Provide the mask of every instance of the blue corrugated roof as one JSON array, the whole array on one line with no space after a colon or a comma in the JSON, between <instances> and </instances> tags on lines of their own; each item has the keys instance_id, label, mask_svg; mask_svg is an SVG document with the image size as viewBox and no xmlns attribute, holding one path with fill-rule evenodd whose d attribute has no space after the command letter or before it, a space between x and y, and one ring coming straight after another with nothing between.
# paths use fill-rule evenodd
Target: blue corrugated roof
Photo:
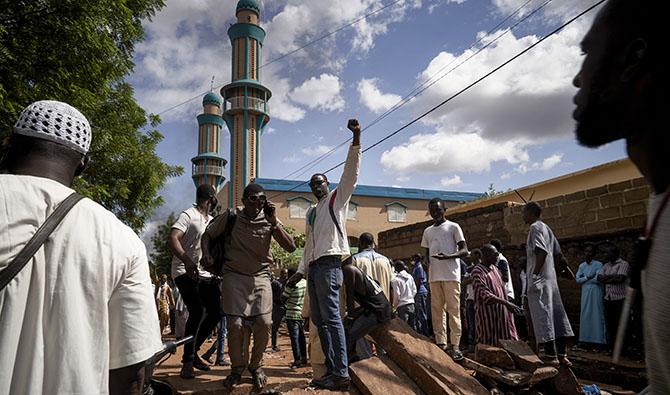
<instances>
[{"instance_id":1,"label":"blue corrugated roof","mask_svg":"<svg viewBox=\"0 0 670 395\"><path fill-rule=\"evenodd\" d=\"M462 192L420 189L410 188L401 188L380 186L358 185L353 194L355 196L365 196L406 199L429 200L437 197L447 201L470 201L482 197L481 193ZM268 191L281 191L304 192L311 193L309 186L303 181L259 178L254 181L261 185ZM331 188L335 188L337 184L331 182Z\"/></svg>"}]
</instances>

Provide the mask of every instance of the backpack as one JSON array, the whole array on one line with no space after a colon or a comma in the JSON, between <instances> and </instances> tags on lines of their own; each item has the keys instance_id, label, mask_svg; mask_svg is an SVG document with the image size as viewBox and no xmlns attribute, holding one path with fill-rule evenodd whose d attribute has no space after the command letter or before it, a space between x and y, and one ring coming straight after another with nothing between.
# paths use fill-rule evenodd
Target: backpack
<instances>
[{"instance_id":1,"label":"backpack","mask_svg":"<svg viewBox=\"0 0 670 395\"><path fill-rule=\"evenodd\" d=\"M207 266L203 265L202 269L216 276L220 276L222 273L223 265L225 261L225 246L226 240L230 238L234 226L237 218L237 214L236 209L232 209L228 208L226 212L228 216L224 230L219 236L210 240L209 247L209 252L212 257L212 266ZM210 224L214 222L221 214L211 221Z\"/></svg>"}]
</instances>

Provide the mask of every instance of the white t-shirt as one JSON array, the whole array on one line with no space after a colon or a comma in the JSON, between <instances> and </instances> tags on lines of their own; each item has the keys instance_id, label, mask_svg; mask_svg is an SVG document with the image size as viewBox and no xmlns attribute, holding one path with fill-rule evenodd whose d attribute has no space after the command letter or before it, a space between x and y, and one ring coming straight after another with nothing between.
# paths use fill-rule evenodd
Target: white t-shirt
<instances>
[{"instance_id":1,"label":"white t-shirt","mask_svg":"<svg viewBox=\"0 0 670 395\"><path fill-rule=\"evenodd\" d=\"M442 281L456 281L460 282L460 259L455 259L439 260L432 257L432 255L443 253L447 255L456 253L458 249L458 243L465 240L461 229L459 225L446 219L443 223L438 226L432 225L424 230L421 246L429 249L430 256L429 277L429 282Z\"/></svg>"},{"instance_id":2,"label":"white t-shirt","mask_svg":"<svg viewBox=\"0 0 670 395\"><path fill-rule=\"evenodd\" d=\"M397 308L403 306L414 303L414 298L417 292L416 286L413 277L404 270L399 273L391 280L391 284L393 295L393 306Z\"/></svg>"},{"instance_id":3,"label":"white t-shirt","mask_svg":"<svg viewBox=\"0 0 670 395\"><path fill-rule=\"evenodd\" d=\"M198 265L198 270L200 278L209 278L213 276L210 273L201 269L200 264L200 260L202 256L201 243L201 237L205 231L207 226L212 218L210 215L204 216L198 211L196 207L192 207L180 213L177 220L172 226L173 229L178 229L184 233L181 242L182 247L187 255ZM172 261L171 274L173 279L186 273L185 266L183 262L174 255Z\"/></svg>"},{"instance_id":4,"label":"white t-shirt","mask_svg":"<svg viewBox=\"0 0 670 395\"><path fill-rule=\"evenodd\" d=\"M145 246L134 232L118 220L113 214L89 199L83 199L71 210L47 241L21 271L0 294L0 394L106 394L108 390L108 371L145 361L162 347ZM27 176L0 175L0 270L4 269L15 257L45 220L73 190L51 179Z\"/></svg>"}]
</instances>

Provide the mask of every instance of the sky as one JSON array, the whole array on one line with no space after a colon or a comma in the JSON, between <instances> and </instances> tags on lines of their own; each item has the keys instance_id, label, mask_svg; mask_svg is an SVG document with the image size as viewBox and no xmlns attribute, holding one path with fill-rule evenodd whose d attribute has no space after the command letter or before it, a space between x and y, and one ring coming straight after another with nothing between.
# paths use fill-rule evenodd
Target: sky
<instances>
[{"instance_id":1,"label":"sky","mask_svg":"<svg viewBox=\"0 0 670 395\"><path fill-rule=\"evenodd\" d=\"M382 10L261 69L261 82L274 93L269 103L271 120L262 136L259 177L283 179L312 160L347 140L352 135L346 128L347 119L356 117L366 127L422 84L433 83L429 88L363 132L362 147L370 146L491 71L597 1L593 0L264 0L260 25L267 31L262 58L267 63L376 10ZM461 95L364 154L358 184L479 192L519 187L625 157L624 143L613 143L596 150L582 148L575 142L572 99L577 90L571 83L583 60L579 45L595 14L595 9ZM165 201L145 230L145 237L171 213L187 209L194 200L195 186L191 178L191 158L197 154L197 115L202 112L201 98L210 88L213 76L215 89L229 82L231 74L231 45L226 33L234 18L236 0L168 0L165 7L150 21L145 22L146 39L136 46L134 72L129 78L138 101L148 112L161 114L163 139L157 153L167 163L185 167L184 175L170 180L161 193ZM289 178L303 180L344 160L346 149L341 148L314 166ZM229 135L224 126L222 151L229 160ZM328 175L331 180L339 179L339 168ZM169 111L165 110L193 97L197 97Z\"/></svg>"}]
</instances>

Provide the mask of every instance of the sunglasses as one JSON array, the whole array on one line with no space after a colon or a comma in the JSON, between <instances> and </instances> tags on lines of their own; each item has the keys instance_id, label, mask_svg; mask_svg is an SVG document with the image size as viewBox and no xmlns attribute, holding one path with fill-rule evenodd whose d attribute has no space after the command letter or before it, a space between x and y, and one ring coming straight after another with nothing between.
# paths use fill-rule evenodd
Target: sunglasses
<instances>
[{"instance_id":1,"label":"sunglasses","mask_svg":"<svg viewBox=\"0 0 670 395\"><path fill-rule=\"evenodd\" d=\"M257 201L267 201L267 197L264 195L251 195L247 197L248 200L253 203Z\"/></svg>"}]
</instances>

